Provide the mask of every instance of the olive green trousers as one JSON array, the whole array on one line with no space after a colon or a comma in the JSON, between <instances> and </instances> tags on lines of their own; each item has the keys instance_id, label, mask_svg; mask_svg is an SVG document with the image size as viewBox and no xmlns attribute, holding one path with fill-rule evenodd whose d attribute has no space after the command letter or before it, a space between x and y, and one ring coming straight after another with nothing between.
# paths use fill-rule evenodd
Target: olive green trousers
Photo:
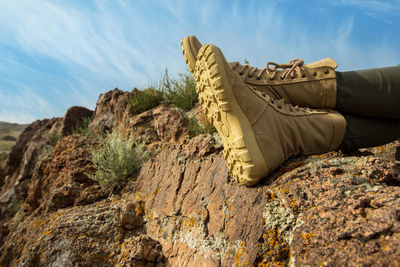
<instances>
[{"instance_id":1,"label":"olive green trousers","mask_svg":"<svg viewBox=\"0 0 400 267\"><path fill-rule=\"evenodd\" d=\"M346 134L342 143L340 149L347 151L382 145L400 139L400 65L394 67L380 68L364 70L343 72L336 72L337 86L337 105L336 109L345 117L347 124Z\"/></svg>"}]
</instances>

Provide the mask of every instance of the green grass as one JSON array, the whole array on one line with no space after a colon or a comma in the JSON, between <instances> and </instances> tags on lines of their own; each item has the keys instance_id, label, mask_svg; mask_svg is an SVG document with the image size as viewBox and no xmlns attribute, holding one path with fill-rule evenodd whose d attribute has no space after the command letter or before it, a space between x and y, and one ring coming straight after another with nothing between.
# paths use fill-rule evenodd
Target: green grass
<instances>
[{"instance_id":1,"label":"green grass","mask_svg":"<svg viewBox=\"0 0 400 267\"><path fill-rule=\"evenodd\" d=\"M186 111L191 110L198 101L198 95L196 91L196 84L194 79L191 74L187 73L186 74L180 73L176 79L171 79L168 74L168 71L166 70L161 82L159 90L165 95L166 102L170 103L174 106L182 109Z\"/></svg>"},{"instance_id":2,"label":"green grass","mask_svg":"<svg viewBox=\"0 0 400 267\"><path fill-rule=\"evenodd\" d=\"M131 110L134 114L138 114L157 106L164 100L164 96L163 93L157 90L153 87L150 87L142 91L138 90L137 89L132 91L127 97L127 102L130 106Z\"/></svg>"},{"instance_id":3,"label":"green grass","mask_svg":"<svg viewBox=\"0 0 400 267\"><path fill-rule=\"evenodd\" d=\"M92 158L94 164L96 168L96 172L94 174L88 173L87 175L92 179L98 182L103 189L110 194L115 189L121 189L128 181L132 174L139 170L144 161L146 161L151 155L144 147L144 142L137 141L131 136L125 140L118 132L113 132L104 139L100 148L91 150Z\"/></svg>"},{"instance_id":4,"label":"green grass","mask_svg":"<svg viewBox=\"0 0 400 267\"><path fill-rule=\"evenodd\" d=\"M198 96L196 92L196 84L194 79L190 73L180 73L177 78L173 79L169 77L168 70L166 70L159 82L143 90L134 89L127 97L127 102L135 115L157 106L161 103L167 103L171 105L182 109L186 111L191 110L198 101Z\"/></svg>"}]
</instances>

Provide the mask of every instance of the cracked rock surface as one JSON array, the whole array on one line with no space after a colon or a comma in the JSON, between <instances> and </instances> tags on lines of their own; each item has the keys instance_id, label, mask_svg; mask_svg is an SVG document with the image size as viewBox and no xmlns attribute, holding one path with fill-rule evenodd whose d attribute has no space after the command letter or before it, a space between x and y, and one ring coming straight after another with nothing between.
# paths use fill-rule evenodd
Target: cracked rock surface
<instances>
[{"instance_id":1,"label":"cracked rock surface","mask_svg":"<svg viewBox=\"0 0 400 267\"><path fill-rule=\"evenodd\" d=\"M99 144L95 137L80 135L66 136L59 140L52 154L43 158L29 156L33 147L44 147L47 134L60 120L36 122L30 127L31 135L25 134L11 157L21 161L8 166L7 178L1 189L2 198L17 199L13 190L21 187L17 173L28 173L24 179L24 193L17 196L24 199L18 212L12 202L2 206L2 217L0 221L0 266L393 266L400 265L400 164L396 159L398 142L348 155L337 152L291 159L262 183L252 187L244 187L231 181L222 154L222 146L217 134L205 134L189 139L186 117L183 111L165 106L160 106L144 113L130 116L123 101L124 92L115 90L100 97L91 127L100 125L98 131L123 125L123 131L133 130L136 135L150 133L150 139L160 144L157 154L148 160L119 193L111 195L104 193L100 186L84 174L94 169L90 156L90 148ZM34 134L33 128L43 129Z\"/></svg>"}]
</instances>

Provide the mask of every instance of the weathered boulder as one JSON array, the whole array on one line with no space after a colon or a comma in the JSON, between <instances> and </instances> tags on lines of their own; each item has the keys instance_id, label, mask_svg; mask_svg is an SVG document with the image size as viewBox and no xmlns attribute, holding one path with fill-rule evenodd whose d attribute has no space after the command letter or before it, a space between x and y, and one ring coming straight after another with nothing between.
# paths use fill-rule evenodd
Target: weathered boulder
<instances>
[{"instance_id":1,"label":"weathered boulder","mask_svg":"<svg viewBox=\"0 0 400 267\"><path fill-rule=\"evenodd\" d=\"M126 100L128 93L117 89L113 90L99 96L94 113L92 122L88 125L90 130L97 134L103 134L117 128L127 122L130 116L131 116L129 107Z\"/></svg>"},{"instance_id":2,"label":"weathered boulder","mask_svg":"<svg viewBox=\"0 0 400 267\"><path fill-rule=\"evenodd\" d=\"M188 130L188 120L186 115L183 110L165 105L161 105L159 106L137 115L134 115L129 121L128 128L127 126L124 130L133 134L136 138L146 138L148 143L154 144L163 143L178 143L187 138Z\"/></svg>"},{"instance_id":3,"label":"weathered boulder","mask_svg":"<svg viewBox=\"0 0 400 267\"><path fill-rule=\"evenodd\" d=\"M101 189L99 185L94 183L86 174L95 172L91 157L90 149L99 143L94 137L81 135L75 135L62 138L57 144L53 153L52 158L42 161L35 170L26 201L26 210L31 212L40 207L39 213L46 211L52 211L76 205L87 205L106 197L106 195Z\"/></svg>"},{"instance_id":4,"label":"weathered boulder","mask_svg":"<svg viewBox=\"0 0 400 267\"><path fill-rule=\"evenodd\" d=\"M61 134L62 136L66 136L72 134L75 129L83 124L85 119L89 118L90 119L91 119L93 115L93 111L90 110L84 107L77 106L73 106L68 109L64 117L63 124L61 130Z\"/></svg>"}]
</instances>

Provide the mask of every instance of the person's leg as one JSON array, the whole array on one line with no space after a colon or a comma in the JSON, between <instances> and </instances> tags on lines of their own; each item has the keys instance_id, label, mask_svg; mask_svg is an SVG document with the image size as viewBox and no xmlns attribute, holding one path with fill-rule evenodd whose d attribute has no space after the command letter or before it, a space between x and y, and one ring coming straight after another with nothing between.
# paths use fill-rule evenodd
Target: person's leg
<instances>
[{"instance_id":1,"label":"person's leg","mask_svg":"<svg viewBox=\"0 0 400 267\"><path fill-rule=\"evenodd\" d=\"M351 115L342 113L346 121L346 130L344 138L342 143L338 148L344 151L351 151L356 150L362 148L366 148L378 146L383 145L396 140L400 139L400 120L392 119L385 119L365 117Z\"/></svg>"},{"instance_id":2,"label":"person's leg","mask_svg":"<svg viewBox=\"0 0 400 267\"><path fill-rule=\"evenodd\" d=\"M337 88L337 105L335 109L343 113L368 117L384 118L389 119L400 119L400 66L390 67L355 71L341 72L336 72Z\"/></svg>"}]
</instances>

